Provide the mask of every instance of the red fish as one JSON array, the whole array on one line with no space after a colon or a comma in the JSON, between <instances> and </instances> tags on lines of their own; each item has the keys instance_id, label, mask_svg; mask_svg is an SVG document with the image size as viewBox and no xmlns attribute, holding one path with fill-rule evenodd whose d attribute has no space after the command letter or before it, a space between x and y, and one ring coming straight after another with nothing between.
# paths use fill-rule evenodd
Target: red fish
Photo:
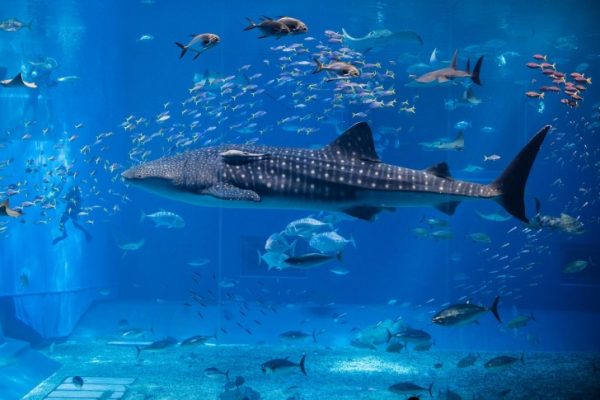
<instances>
[{"instance_id":1,"label":"red fish","mask_svg":"<svg viewBox=\"0 0 600 400\"><path fill-rule=\"evenodd\" d=\"M534 57L533 58L537 60L547 61L547 57L546 55L536 54L532 56Z\"/></svg>"},{"instance_id":2,"label":"red fish","mask_svg":"<svg viewBox=\"0 0 600 400\"><path fill-rule=\"evenodd\" d=\"M575 93L571 95L571 98L577 101L582 100L584 99L577 93Z\"/></svg>"},{"instance_id":3,"label":"red fish","mask_svg":"<svg viewBox=\"0 0 600 400\"><path fill-rule=\"evenodd\" d=\"M542 86L540 89L540 91L545 92L554 92L556 93L561 91L561 89L559 87L555 86Z\"/></svg>"},{"instance_id":4,"label":"red fish","mask_svg":"<svg viewBox=\"0 0 600 400\"><path fill-rule=\"evenodd\" d=\"M530 98L535 98L544 99L544 93L540 93L533 91L529 91L525 93L526 96Z\"/></svg>"},{"instance_id":5,"label":"red fish","mask_svg":"<svg viewBox=\"0 0 600 400\"><path fill-rule=\"evenodd\" d=\"M540 67L543 69L550 68L554 70L556 70L556 63L551 64L546 62L542 63L541 62Z\"/></svg>"},{"instance_id":6,"label":"red fish","mask_svg":"<svg viewBox=\"0 0 600 400\"><path fill-rule=\"evenodd\" d=\"M571 99L569 99L563 98L562 100L561 98L561 103L562 103L572 108L578 107L578 103L575 101Z\"/></svg>"},{"instance_id":7,"label":"red fish","mask_svg":"<svg viewBox=\"0 0 600 400\"><path fill-rule=\"evenodd\" d=\"M530 62L526 64L527 67L533 69L535 69L540 68L540 64L534 63L535 62Z\"/></svg>"},{"instance_id":8,"label":"red fish","mask_svg":"<svg viewBox=\"0 0 600 400\"><path fill-rule=\"evenodd\" d=\"M576 82L581 83L585 83L590 84L592 83L592 79L591 77L587 77L587 78L582 75L580 77L576 77L574 78Z\"/></svg>"}]
</instances>

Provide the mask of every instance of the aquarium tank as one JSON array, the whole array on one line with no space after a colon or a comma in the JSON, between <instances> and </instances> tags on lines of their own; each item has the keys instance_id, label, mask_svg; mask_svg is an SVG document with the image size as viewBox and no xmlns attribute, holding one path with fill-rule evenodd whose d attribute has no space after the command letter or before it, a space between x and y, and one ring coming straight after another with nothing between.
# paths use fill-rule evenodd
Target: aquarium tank
<instances>
[{"instance_id":1,"label":"aquarium tank","mask_svg":"<svg viewBox=\"0 0 600 400\"><path fill-rule=\"evenodd\" d=\"M137 0L1 0L0 5L0 399L213 399L217 400L408 399L600 399L600 91L595 80L600 74L600 6L596 1L354 0L257 1Z\"/></svg>"}]
</instances>

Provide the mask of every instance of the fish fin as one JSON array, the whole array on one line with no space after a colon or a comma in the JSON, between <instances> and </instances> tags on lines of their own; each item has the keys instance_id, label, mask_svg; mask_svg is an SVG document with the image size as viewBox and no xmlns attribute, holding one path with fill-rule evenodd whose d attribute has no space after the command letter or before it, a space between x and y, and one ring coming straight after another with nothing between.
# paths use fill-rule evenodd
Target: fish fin
<instances>
[{"instance_id":1,"label":"fish fin","mask_svg":"<svg viewBox=\"0 0 600 400\"><path fill-rule=\"evenodd\" d=\"M323 65L319 60L319 59L315 57L314 60L316 64L316 68L315 69L312 73L315 74L323 70Z\"/></svg>"},{"instance_id":2,"label":"fish fin","mask_svg":"<svg viewBox=\"0 0 600 400\"><path fill-rule=\"evenodd\" d=\"M347 33L347 32L343 27L342 29L342 33L345 39L352 40L360 40L356 38L351 36L351 35Z\"/></svg>"},{"instance_id":3,"label":"fish fin","mask_svg":"<svg viewBox=\"0 0 600 400\"><path fill-rule=\"evenodd\" d=\"M257 202L262 201L260 197L255 191L249 190L241 189L230 184L222 183L218 183L206 189L201 192L204 194L210 195L216 198L224 200L244 200Z\"/></svg>"},{"instance_id":4,"label":"fish fin","mask_svg":"<svg viewBox=\"0 0 600 400\"><path fill-rule=\"evenodd\" d=\"M480 80L480 72L482 63L484 56L481 56L476 63L475 68L474 66L473 72L471 76L472 81L476 84L480 86L482 86L482 84Z\"/></svg>"},{"instance_id":5,"label":"fish fin","mask_svg":"<svg viewBox=\"0 0 600 400\"><path fill-rule=\"evenodd\" d=\"M455 213L456 209L460 203L460 201L448 201L450 202L446 202L438 204L434 207L437 209L441 212L448 215L452 215Z\"/></svg>"},{"instance_id":6,"label":"fish fin","mask_svg":"<svg viewBox=\"0 0 600 400\"><path fill-rule=\"evenodd\" d=\"M228 383L230 380L230 376L229 374L230 370L227 370L225 373L225 375L227 379Z\"/></svg>"},{"instance_id":7,"label":"fish fin","mask_svg":"<svg viewBox=\"0 0 600 400\"><path fill-rule=\"evenodd\" d=\"M445 162L442 162L435 164L426 169L425 172L435 175L437 177L447 179L452 179L451 174L450 175L448 164Z\"/></svg>"},{"instance_id":8,"label":"fish fin","mask_svg":"<svg viewBox=\"0 0 600 400\"><path fill-rule=\"evenodd\" d=\"M369 221L373 221L376 215L383 210L383 208L366 206L358 206L347 209L343 210L343 212L356 218Z\"/></svg>"},{"instance_id":9,"label":"fish fin","mask_svg":"<svg viewBox=\"0 0 600 400\"><path fill-rule=\"evenodd\" d=\"M433 382L429 385L428 390L429 395L430 393L430 397L432 397L432 388L434 384L434 382Z\"/></svg>"},{"instance_id":10,"label":"fish fin","mask_svg":"<svg viewBox=\"0 0 600 400\"><path fill-rule=\"evenodd\" d=\"M299 366L302 372L306 377L307 375L305 367L305 355L303 355L299 363Z\"/></svg>"},{"instance_id":11,"label":"fish fin","mask_svg":"<svg viewBox=\"0 0 600 400\"><path fill-rule=\"evenodd\" d=\"M386 332L387 336L386 339L386 343L389 343L391 340L393 336L390 330L386 328Z\"/></svg>"},{"instance_id":12,"label":"fish fin","mask_svg":"<svg viewBox=\"0 0 600 400\"><path fill-rule=\"evenodd\" d=\"M455 50L455 51L451 60L451 63L450 68L456 70L457 68L457 62L458 50Z\"/></svg>"},{"instance_id":13,"label":"fish fin","mask_svg":"<svg viewBox=\"0 0 600 400\"><path fill-rule=\"evenodd\" d=\"M341 264L343 261L343 257L342 257L343 255L341 251L336 254L336 258Z\"/></svg>"},{"instance_id":14,"label":"fish fin","mask_svg":"<svg viewBox=\"0 0 600 400\"><path fill-rule=\"evenodd\" d=\"M196 54L193 58L193 60L195 60L200 56L201 52L199 51L197 52L196 53Z\"/></svg>"},{"instance_id":15,"label":"fish fin","mask_svg":"<svg viewBox=\"0 0 600 400\"><path fill-rule=\"evenodd\" d=\"M490 306L490 311L492 312L494 316L498 321L498 322L502 324L502 321L498 312L498 305L500 298L500 296L497 296L494 301L491 307Z\"/></svg>"},{"instance_id":16,"label":"fish fin","mask_svg":"<svg viewBox=\"0 0 600 400\"><path fill-rule=\"evenodd\" d=\"M139 359L141 352L141 348L138 346L136 346L136 359Z\"/></svg>"},{"instance_id":17,"label":"fish fin","mask_svg":"<svg viewBox=\"0 0 600 400\"><path fill-rule=\"evenodd\" d=\"M178 42L175 42L175 43L181 50L181 52L179 57L181 60L186 53L188 49L186 46Z\"/></svg>"},{"instance_id":18,"label":"fish fin","mask_svg":"<svg viewBox=\"0 0 600 400\"><path fill-rule=\"evenodd\" d=\"M520 360L522 364L525 364L524 357L524 352L522 352L521 355Z\"/></svg>"},{"instance_id":19,"label":"fish fin","mask_svg":"<svg viewBox=\"0 0 600 400\"><path fill-rule=\"evenodd\" d=\"M144 220L147 216L143 210L141 210L140 222L143 222Z\"/></svg>"},{"instance_id":20,"label":"fish fin","mask_svg":"<svg viewBox=\"0 0 600 400\"><path fill-rule=\"evenodd\" d=\"M347 130L340 136L330 144L323 148L323 151L329 152L336 156L355 158L376 163L381 162L376 151L372 134L370 127L366 122L360 122L355 124Z\"/></svg>"},{"instance_id":21,"label":"fish fin","mask_svg":"<svg viewBox=\"0 0 600 400\"><path fill-rule=\"evenodd\" d=\"M437 82L440 83L445 83L449 81L449 80L446 76L442 75L439 75L437 78Z\"/></svg>"},{"instance_id":22,"label":"fish fin","mask_svg":"<svg viewBox=\"0 0 600 400\"><path fill-rule=\"evenodd\" d=\"M267 38L269 36L265 34L266 35L258 36L259 39Z\"/></svg>"},{"instance_id":23,"label":"fish fin","mask_svg":"<svg viewBox=\"0 0 600 400\"><path fill-rule=\"evenodd\" d=\"M492 188L499 191L500 195L496 200L508 212L515 217L526 223L530 222L525 214L524 195L526 183L531 169L541 146L545 138L551 127L550 125L546 125L527 143L496 180L490 184Z\"/></svg>"},{"instance_id":24,"label":"fish fin","mask_svg":"<svg viewBox=\"0 0 600 400\"><path fill-rule=\"evenodd\" d=\"M258 261L258 265L259 267L262 263L262 255L260 251L260 250L257 249Z\"/></svg>"},{"instance_id":25,"label":"fish fin","mask_svg":"<svg viewBox=\"0 0 600 400\"><path fill-rule=\"evenodd\" d=\"M192 33L193 34L189 34L189 37L195 37L199 35L200 34L196 34Z\"/></svg>"},{"instance_id":26,"label":"fish fin","mask_svg":"<svg viewBox=\"0 0 600 400\"><path fill-rule=\"evenodd\" d=\"M316 328L314 328L312 333L313 343L316 343L317 342L316 335Z\"/></svg>"},{"instance_id":27,"label":"fish fin","mask_svg":"<svg viewBox=\"0 0 600 400\"><path fill-rule=\"evenodd\" d=\"M246 19L249 23L249 25L248 26L244 28L244 31L250 30L257 27L256 23L253 22L250 18L246 18Z\"/></svg>"}]
</instances>

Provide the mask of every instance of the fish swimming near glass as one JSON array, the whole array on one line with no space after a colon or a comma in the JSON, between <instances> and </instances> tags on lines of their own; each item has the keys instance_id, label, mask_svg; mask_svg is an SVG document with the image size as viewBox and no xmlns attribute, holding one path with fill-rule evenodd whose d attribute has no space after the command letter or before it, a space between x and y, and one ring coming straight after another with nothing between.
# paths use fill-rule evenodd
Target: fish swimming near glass
<instances>
[{"instance_id":1,"label":"fish swimming near glass","mask_svg":"<svg viewBox=\"0 0 600 400\"><path fill-rule=\"evenodd\" d=\"M343 212L359 219L371 220L383 210L393 210L399 207L432 206L447 214L452 214L462 200L480 199L494 200L520 221L528 222L525 212L524 197L525 185L534 161L551 126L545 126L524 147L496 180L488 185L452 179L446 163L442 162L421 171L383 163L376 152L372 134L368 124L361 122L354 125L330 144L320 149L289 148L236 144L207 147L155 160L130 168L121 174L127 182L163 196L196 205L241 208L313 209ZM233 159L229 156L233 151L237 156Z\"/></svg>"},{"instance_id":2,"label":"fish swimming near glass","mask_svg":"<svg viewBox=\"0 0 600 400\"><path fill-rule=\"evenodd\" d=\"M33 82L27 82L23 79L22 74L23 73L18 73L15 77L11 79L1 80L0 83L1 86L9 88L20 88L37 89L37 84Z\"/></svg>"}]
</instances>

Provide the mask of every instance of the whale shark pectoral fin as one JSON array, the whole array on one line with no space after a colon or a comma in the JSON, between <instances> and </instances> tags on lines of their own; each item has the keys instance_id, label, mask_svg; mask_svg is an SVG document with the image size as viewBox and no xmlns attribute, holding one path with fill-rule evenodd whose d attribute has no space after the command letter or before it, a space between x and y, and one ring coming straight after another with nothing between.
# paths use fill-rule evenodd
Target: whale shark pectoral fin
<instances>
[{"instance_id":1,"label":"whale shark pectoral fin","mask_svg":"<svg viewBox=\"0 0 600 400\"><path fill-rule=\"evenodd\" d=\"M450 202L440 203L436 205L435 204L435 208L439 210L441 212L448 215L452 215L454 214L457 207L460 203L460 201L448 201Z\"/></svg>"},{"instance_id":2,"label":"whale shark pectoral fin","mask_svg":"<svg viewBox=\"0 0 600 400\"><path fill-rule=\"evenodd\" d=\"M218 183L206 189L201 192L204 194L210 195L216 198L224 200L244 200L249 201L260 202L261 200L260 196L256 192L249 190L241 189L237 187L230 184L224 183Z\"/></svg>"},{"instance_id":3,"label":"whale shark pectoral fin","mask_svg":"<svg viewBox=\"0 0 600 400\"><path fill-rule=\"evenodd\" d=\"M384 210L388 210L392 211L395 210L394 208L384 207L358 206L347 209L341 210L345 213L356 218L369 221L373 221L377 214Z\"/></svg>"}]
</instances>

